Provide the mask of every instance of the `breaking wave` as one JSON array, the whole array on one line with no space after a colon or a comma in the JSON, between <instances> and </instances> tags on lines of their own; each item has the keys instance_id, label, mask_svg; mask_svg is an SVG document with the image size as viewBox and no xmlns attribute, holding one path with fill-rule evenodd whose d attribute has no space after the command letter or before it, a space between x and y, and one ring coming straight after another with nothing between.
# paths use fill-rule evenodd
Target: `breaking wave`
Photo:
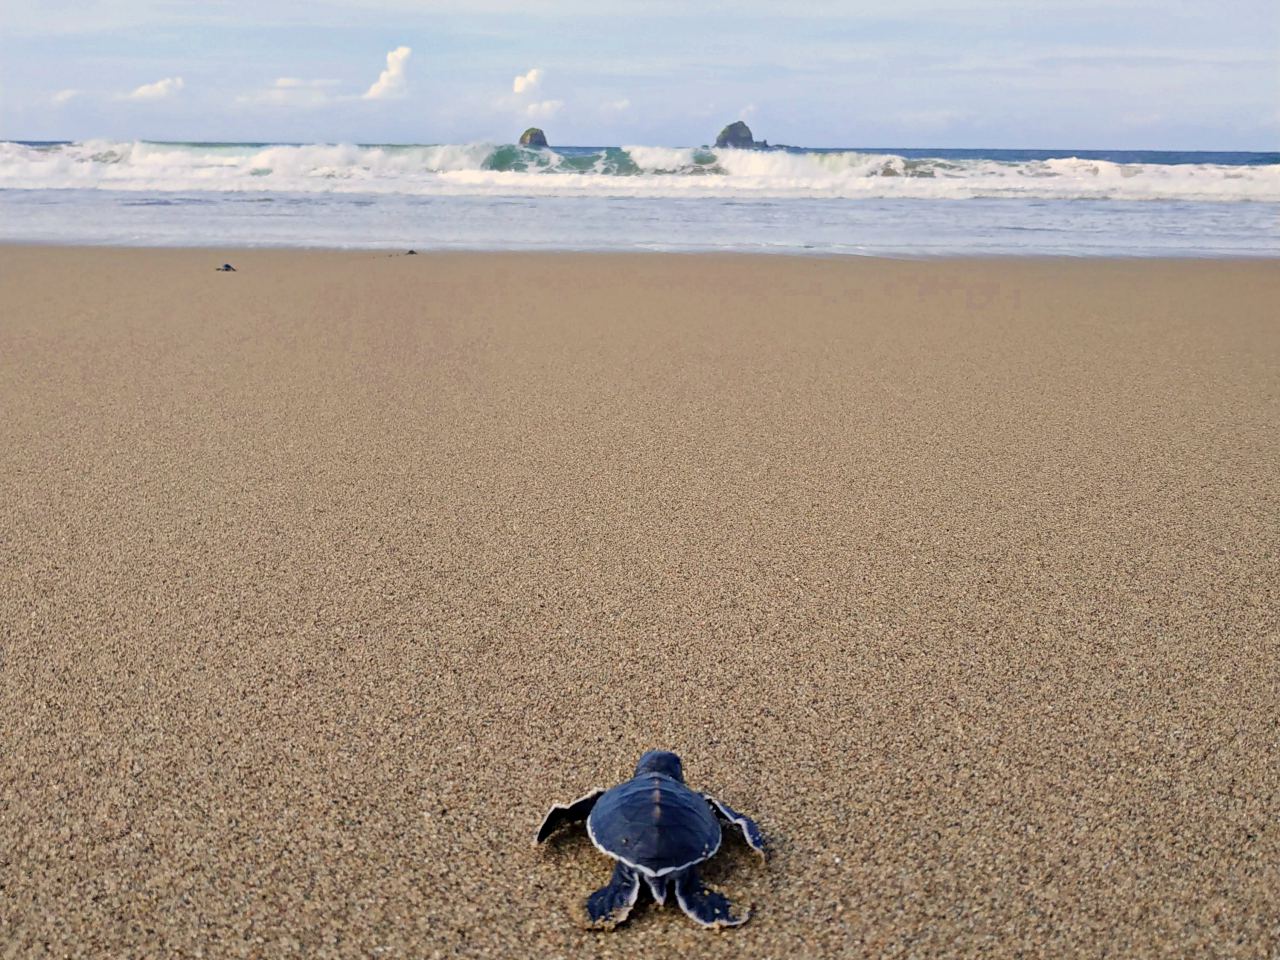
<instances>
[{"instance_id":1,"label":"breaking wave","mask_svg":"<svg viewBox=\"0 0 1280 960\"><path fill-rule=\"evenodd\" d=\"M157 192L371 193L428 196L596 196L849 199L868 198L964 199L989 198L1188 201L1193 202L1280 201L1280 163L1133 162L1069 156L1020 159L909 157L893 153L798 149L746 150L644 146L544 149L488 143L411 146L334 144L282 145L86 141L54 144L0 142L0 189L100 189Z\"/></svg>"}]
</instances>

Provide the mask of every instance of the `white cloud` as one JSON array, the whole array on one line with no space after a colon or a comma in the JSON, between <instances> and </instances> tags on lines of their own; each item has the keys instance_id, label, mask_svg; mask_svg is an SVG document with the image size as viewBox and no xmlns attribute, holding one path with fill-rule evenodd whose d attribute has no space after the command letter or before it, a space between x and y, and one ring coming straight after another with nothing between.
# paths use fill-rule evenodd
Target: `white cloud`
<instances>
[{"instance_id":1,"label":"white cloud","mask_svg":"<svg viewBox=\"0 0 1280 960\"><path fill-rule=\"evenodd\" d=\"M400 46L386 54L387 67L381 73L378 79L363 95L362 99L373 100L401 97L405 94L407 84L405 72L406 63L411 53L411 47Z\"/></svg>"},{"instance_id":2,"label":"white cloud","mask_svg":"<svg viewBox=\"0 0 1280 960\"><path fill-rule=\"evenodd\" d=\"M182 77L168 77L150 84L144 84L134 89L131 93L124 95L124 99L146 101L164 99L180 91L185 85Z\"/></svg>"},{"instance_id":3,"label":"white cloud","mask_svg":"<svg viewBox=\"0 0 1280 960\"><path fill-rule=\"evenodd\" d=\"M307 79L292 77L282 77L276 79L271 87L261 91L237 97L237 102L292 106L316 106L329 102L330 98L325 89L338 85L338 81L329 79Z\"/></svg>"},{"instance_id":4,"label":"white cloud","mask_svg":"<svg viewBox=\"0 0 1280 960\"><path fill-rule=\"evenodd\" d=\"M526 73L514 78L512 88L514 93L521 94L528 92L530 93L537 87L541 80L542 72L540 68L532 68Z\"/></svg>"},{"instance_id":5,"label":"white cloud","mask_svg":"<svg viewBox=\"0 0 1280 960\"><path fill-rule=\"evenodd\" d=\"M525 109L526 115L533 119L545 120L554 117L565 104L560 100L545 100L528 104Z\"/></svg>"},{"instance_id":6,"label":"white cloud","mask_svg":"<svg viewBox=\"0 0 1280 960\"><path fill-rule=\"evenodd\" d=\"M305 79L293 77L282 77L276 79L273 86L278 89L319 88L336 86L339 81L330 79Z\"/></svg>"},{"instance_id":7,"label":"white cloud","mask_svg":"<svg viewBox=\"0 0 1280 960\"><path fill-rule=\"evenodd\" d=\"M76 97L81 95L81 91L76 89L64 89L54 94L51 98L53 103L58 105L62 105L67 103Z\"/></svg>"},{"instance_id":8,"label":"white cloud","mask_svg":"<svg viewBox=\"0 0 1280 960\"><path fill-rule=\"evenodd\" d=\"M625 98L617 100L604 102L601 106L602 111L609 113L621 113L629 110L631 103L629 99Z\"/></svg>"}]
</instances>

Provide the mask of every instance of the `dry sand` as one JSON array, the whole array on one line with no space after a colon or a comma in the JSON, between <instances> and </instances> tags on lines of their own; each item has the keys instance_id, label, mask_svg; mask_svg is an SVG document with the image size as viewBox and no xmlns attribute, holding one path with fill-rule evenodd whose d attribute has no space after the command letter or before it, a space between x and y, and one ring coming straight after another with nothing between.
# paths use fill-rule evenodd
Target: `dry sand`
<instances>
[{"instance_id":1,"label":"dry sand","mask_svg":"<svg viewBox=\"0 0 1280 960\"><path fill-rule=\"evenodd\" d=\"M0 956L712 956L1277 956L1280 928L1280 265L1274 262L893 261L593 255L452 255L0 248ZM733 842L708 874L755 917L738 931L704 933L673 910L645 909L617 933L583 932L576 911L610 869L580 833L536 850L531 836L548 804L625 777L644 748L678 749L691 781L759 818L777 852L764 868Z\"/></svg>"}]
</instances>

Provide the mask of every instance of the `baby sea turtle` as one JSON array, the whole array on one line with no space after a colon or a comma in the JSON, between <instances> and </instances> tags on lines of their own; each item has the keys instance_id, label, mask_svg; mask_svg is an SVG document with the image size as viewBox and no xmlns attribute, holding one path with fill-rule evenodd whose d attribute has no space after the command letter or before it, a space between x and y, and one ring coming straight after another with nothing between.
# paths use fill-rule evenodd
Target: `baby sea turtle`
<instances>
[{"instance_id":1,"label":"baby sea turtle","mask_svg":"<svg viewBox=\"0 0 1280 960\"><path fill-rule=\"evenodd\" d=\"M663 905L671 892L684 912L703 927L737 926L749 916L734 917L729 899L703 885L696 868L719 850L722 836L719 818L740 829L747 843L763 857L766 843L757 823L708 794L695 792L685 784L679 757L670 751L646 752L638 761L633 778L608 790L596 790L568 804L553 806L538 831L536 843L544 842L559 826L584 820L593 846L617 861L609 884L593 893L587 900L587 912L594 925L615 925L624 921L636 904L643 880L656 904Z\"/></svg>"}]
</instances>

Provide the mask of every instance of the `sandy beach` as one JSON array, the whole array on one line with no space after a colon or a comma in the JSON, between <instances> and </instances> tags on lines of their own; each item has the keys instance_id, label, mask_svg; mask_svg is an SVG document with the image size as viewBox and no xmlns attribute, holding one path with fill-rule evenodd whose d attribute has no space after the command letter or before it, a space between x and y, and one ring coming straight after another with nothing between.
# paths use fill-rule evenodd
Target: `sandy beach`
<instances>
[{"instance_id":1,"label":"sandy beach","mask_svg":"<svg viewBox=\"0 0 1280 960\"><path fill-rule=\"evenodd\" d=\"M0 248L0 957L439 957L1278 956L1280 945L1280 261L902 260L785 257L86 249ZM532 835L549 804L625 778L648 747L677 749L690 782L756 817L775 846L765 866L731 840L706 876L754 917L738 930L704 933L674 909L645 908L612 934L583 930L580 907L611 869L580 831L537 849Z\"/></svg>"}]
</instances>

